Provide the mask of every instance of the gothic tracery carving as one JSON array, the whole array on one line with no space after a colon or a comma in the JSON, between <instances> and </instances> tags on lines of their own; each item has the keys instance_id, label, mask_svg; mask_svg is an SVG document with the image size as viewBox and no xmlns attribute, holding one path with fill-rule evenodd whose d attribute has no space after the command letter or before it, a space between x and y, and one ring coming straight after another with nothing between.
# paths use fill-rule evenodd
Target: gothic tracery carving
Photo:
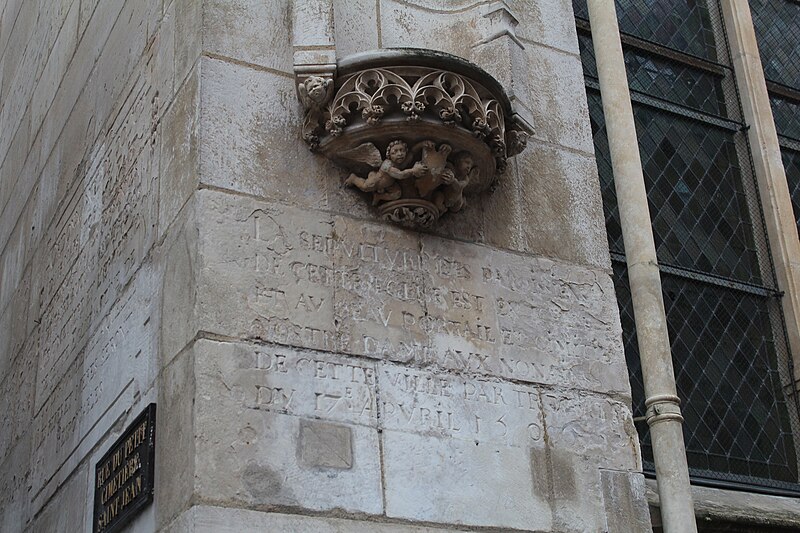
<instances>
[{"instance_id":1,"label":"gothic tracery carving","mask_svg":"<svg viewBox=\"0 0 800 533\"><path fill-rule=\"evenodd\" d=\"M408 226L429 226L444 213L461 211L467 204L465 195L487 189L498 174L505 171L508 159L525 148L530 129L508 119L509 106L501 89L492 91L461 73L428 66L379 66L357 70L339 77L335 82L329 78L309 76L297 88L306 111L302 131L303 140L311 147L353 171L343 183L369 194L383 218Z\"/></svg>"}]
</instances>

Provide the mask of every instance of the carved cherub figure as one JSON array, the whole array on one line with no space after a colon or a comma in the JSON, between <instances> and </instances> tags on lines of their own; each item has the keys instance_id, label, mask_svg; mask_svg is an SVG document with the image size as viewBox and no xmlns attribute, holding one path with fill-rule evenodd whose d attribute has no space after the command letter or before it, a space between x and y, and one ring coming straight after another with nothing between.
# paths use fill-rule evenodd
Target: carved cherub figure
<instances>
[{"instance_id":1,"label":"carved cherub figure","mask_svg":"<svg viewBox=\"0 0 800 533\"><path fill-rule=\"evenodd\" d=\"M386 157L382 162L376 148L370 143L357 147L358 155L351 153L342 155L351 159L368 163L372 166L378 166L377 170L371 171L366 179L352 173L346 180L344 184L354 186L365 192L373 192L373 206L382 201L390 201L399 199L402 194L401 186L396 181L425 175L428 170L427 166L421 162L417 162L411 168L403 169L407 164L408 154L408 147L406 143L400 140L394 140L389 145L386 151Z\"/></svg>"},{"instance_id":2,"label":"carved cherub figure","mask_svg":"<svg viewBox=\"0 0 800 533\"><path fill-rule=\"evenodd\" d=\"M319 139L316 133L324 120L325 114L325 107L332 98L334 86L332 79L318 76L310 76L303 83L298 84L298 91L300 98L302 104L306 110L302 132L303 139L314 149L318 146Z\"/></svg>"},{"instance_id":3,"label":"carved cherub figure","mask_svg":"<svg viewBox=\"0 0 800 533\"><path fill-rule=\"evenodd\" d=\"M442 144L437 150L434 141L427 140L417 144L411 152L415 152L421 148L422 152L421 162L426 166L427 172L418 178L415 182L416 189L421 198L426 198L438 187L443 183L444 176L447 172L447 158L452 150L450 144Z\"/></svg>"},{"instance_id":4,"label":"carved cherub figure","mask_svg":"<svg viewBox=\"0 0 800 533\"><path fill-rule=\"evenodd\" d=\"M466 201L463 196L463 192L465 188L477 173L479 169L474 164L471 154L465 150L456 154L453 159L452 168L443 173L444 186L434 194L434 202L442 214L447 211L458 212L466 206Z\"/></svg>"}]
</instances>

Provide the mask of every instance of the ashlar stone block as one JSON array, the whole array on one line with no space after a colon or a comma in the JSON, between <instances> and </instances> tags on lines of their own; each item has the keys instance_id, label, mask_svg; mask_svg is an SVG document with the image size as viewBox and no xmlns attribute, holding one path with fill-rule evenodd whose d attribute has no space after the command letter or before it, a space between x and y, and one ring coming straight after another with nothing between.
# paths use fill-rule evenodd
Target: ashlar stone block
<instances>
[{"instance_id":1,"label":"ashlar stone block","mask_svg":"<svg viewBox=\"0 0 800 533\"><path fill-rule=\"evenodd\" d=\"M252 510L207 506L193 506L163 531L167 533L259 533L266 531L289 531L296 533L441 533L448 532L457 533L461 530L443 529L413 525L406 523L384 523L376 521L363 521L341 518L317 517L277 513L269 513Z\"/></svg>"},{"instance_id":2,"label":"ashlar stone block","mask_svg":"<svg viewBox=\"0 0 800 533\"><path fill-rule=\"evenodd\" d=\"M386 512L388 516L413 520L531 530L550 530L553 519L546 495L534 494L531 464L528 449L390 431L384 433L384 454L386 477Z\"/></svg>"},{"instance_id":3,"label":"ashlar stone block","mask_svg":"<svg viewBox=\"0 0 800 533\"><path fill-rule=\"evenodd\" d=\"M252 505L285 505L317 510L343 509L348 511L381 514L383 510L378 437L377 429L356 422L371 417L356 399L357 393L348 385L334 385L329 382L367 379L362 367L337 367L321 353L314 362L311 354L286 351L264 352L249 346L202 341L195 344L197 401L196 406L196 495L202 498ZM311 419L316 410L328 419L340 419L336 423ZM336 398L332 391L335 386L344 393ZM320 387L310 389L309 382ZM362 397L367 402L375 400Z\"/></svg>"}]
</instances>

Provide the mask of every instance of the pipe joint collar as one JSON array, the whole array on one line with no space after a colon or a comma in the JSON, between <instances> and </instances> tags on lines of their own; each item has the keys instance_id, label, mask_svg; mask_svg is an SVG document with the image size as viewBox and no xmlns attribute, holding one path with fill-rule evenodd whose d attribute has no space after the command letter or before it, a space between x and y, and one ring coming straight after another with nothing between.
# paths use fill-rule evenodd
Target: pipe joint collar
<instances>
[{"instance_id":1,"label":"pipe joint collar","mask_svg":"<svg viewBox=\"0 0 800 533\"><path fill-rule=\"evenodd\" d=\"M684 420L680 409L680 399L675 395L656 395L648 398L645 403L647 409L645 415L645 419L650 427L657 423L668 421L676 421L681 424Z\"/></svg>"}]
</instances>

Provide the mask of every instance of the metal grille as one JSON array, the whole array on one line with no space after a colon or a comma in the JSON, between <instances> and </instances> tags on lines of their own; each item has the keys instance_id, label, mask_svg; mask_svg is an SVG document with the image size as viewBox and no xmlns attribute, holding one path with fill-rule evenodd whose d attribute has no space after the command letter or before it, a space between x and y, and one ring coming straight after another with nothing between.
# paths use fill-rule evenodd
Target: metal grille
<instances>
[{"instance_id":1,"label":"metal grille","mask_svg":"<svg viewBox=\"0 0 800 533\"><path fill-rule=\"evenodd\" d=\"M658 257L662 263L733 279L746 283L758 284L762 282L747 199L741 184L736 148L729 132L696 121L692 121L641 105L635 105L634 112ZM624 254L624 249L600 98L597 93L590 91L588 95L590 114L595 141L595 149L605 208L609 250Z\"/></svg>"},{"instance_id":2,"label":"metal grille","mask_svg":"<svg viewBox=\"0 0 800 533\"><path fill-rule=\"evenodd\" d=\"M800 23L800 3L788 0L749 0L753 22L756 33L765 76L769 80L791 87L800 88Z\"/></svg>"},{"instance_id":3,"label":"metal grille","mask_svg":"<svg viewBox=\"0 0 800 533\"><path fill-rule=\"evenodd\" d=\"M791 371L780 307L754 179L730 67L710 68L687 59L684 71L681 56L644 47L623 35L623 44L656 244L679 395L684 399L685 439L690 472L694 482L745 484L751 489L798 494L797 452L793 431L800 429L794 397L787 401ZM581 51L587 83L589 106L609 240L636 417L644 416L644 393L631 300L625 270L623 245L600 97L597 92L596 69L588 26L578 19ZM677 11L703 21L705 30L689 32L704 36L719 34L721 57L727 56L716 4L710 10L689 1ZM638 423L645 469L653 469L649 430L644 422ZM675 7L675 1L647 1L656 14ZM699 99L689 86L699 81L706 84L708 99ZM584 1L575 0L577 16L585 15ZM665 33L646 38L670 44ZM668 70L660 80L648 70ZM681 45L681 52L697 53L696 49ZM673 19L667 16L666 28L672 28ZM653 80L649 85L640 78L648 76ZM706 50L705 58L717 55Z\"/></svg>"},{"instance_id":4,"label":"metal grille","mask_svg":"<svg viewBox=\"0 0 800 533\"><path fill-rule=\"evenodd\" d=\"M634 111L657 251L660 262L759 285L761 280L753 237L753 229L741 181L741 174L732 135L728 131L643 106L635 106Z\"/></svg>"}]
</instances>

